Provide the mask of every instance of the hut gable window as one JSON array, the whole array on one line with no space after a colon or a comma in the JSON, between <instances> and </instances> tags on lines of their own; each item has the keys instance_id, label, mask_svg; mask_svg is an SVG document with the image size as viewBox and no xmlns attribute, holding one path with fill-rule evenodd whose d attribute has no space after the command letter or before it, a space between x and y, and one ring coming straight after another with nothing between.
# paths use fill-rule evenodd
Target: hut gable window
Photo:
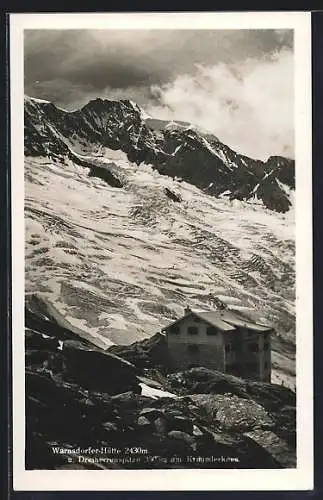
<instances>
[{"instance_id":1,"label":"hut gable window","mask_svg":"<svg viewBox=\"0 0 323 500\"><path fill-rule=\"evenodd\" d=\"M190 335L197 335L198 333L198 328L194 326L189 326L187 329L187 333Z\"/></svg>"},{"instance_id":2,"label":"hut gable window","mask_svg":"<svg viewBox=\"0 0 323 500\"><path fill-rule=\"evenodd\" d=\"M169 332L170 334L179 335L180 333L180 327L176 325L175 325L171 327L170 326Z\"/></svg>"}]
</instances>

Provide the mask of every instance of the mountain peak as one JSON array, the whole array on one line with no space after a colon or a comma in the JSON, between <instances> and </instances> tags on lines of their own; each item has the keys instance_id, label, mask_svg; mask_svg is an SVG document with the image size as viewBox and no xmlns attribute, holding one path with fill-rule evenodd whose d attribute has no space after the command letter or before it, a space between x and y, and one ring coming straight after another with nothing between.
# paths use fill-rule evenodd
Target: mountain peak
<instances>
[{"instance_id":1,"label":"mountain peak","mask_svg":"<svg viewBox=\"0 0 323 500\"><path fill-rule=\"evenodd\" d=\"M212 134L208 134L191 124L182 122L167 122L149 117L145 111L135 102L127 99L119 100L111 100L99 98L93 99L79 110L71 112L66 111L62 112L53 104L47 101L27 97L27 102L34 104L25 106L25 154L34 154L41 151L46 155L51 154L55 157L64 154L71 145L74 151L76 143L80 153L84 153L103 146L116 150L121 150L127 154L129 161L138 165L142 163L149 164L160 173L176 178L180 178L207 192L211 196L226 196L232 199L251 200L256 190L262 201L269 209L287 212L291 205L286 191L276 186L274 193L270 173L273 168L275 177L289 188L294 189L294 161L277 156L270 156L266 163L249 158L234 151ZM261 190L257 187L261 183Z\"/></svg>"}]
</instances>

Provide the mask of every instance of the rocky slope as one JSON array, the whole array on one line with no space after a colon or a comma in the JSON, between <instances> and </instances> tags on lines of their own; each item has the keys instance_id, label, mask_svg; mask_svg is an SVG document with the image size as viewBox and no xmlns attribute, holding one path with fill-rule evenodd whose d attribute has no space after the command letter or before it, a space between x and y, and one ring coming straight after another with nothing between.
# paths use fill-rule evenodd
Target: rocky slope
<instances>
[{"instance_id":1,"label":"rocky slope","mask_svg":"<svg viewBox=\"0 0 323 500\"><path fill-rule=\"evenodd\" d=\"M113 353L116 348L104 351L76 338L75 334L50 315L40 314L37 299L26 311L26 469L89 469L120 468L125 469L148 468L279 468L295 466L295 394L287 388L264 383L248 382L210 370L196 368L180 373L171 373L168 366L164 338L160 335L131 347L118 347L119 354L131 359L133 363ZM137 355L141 348L145 355L145 364Z\"/></svg>"}]
</instances>

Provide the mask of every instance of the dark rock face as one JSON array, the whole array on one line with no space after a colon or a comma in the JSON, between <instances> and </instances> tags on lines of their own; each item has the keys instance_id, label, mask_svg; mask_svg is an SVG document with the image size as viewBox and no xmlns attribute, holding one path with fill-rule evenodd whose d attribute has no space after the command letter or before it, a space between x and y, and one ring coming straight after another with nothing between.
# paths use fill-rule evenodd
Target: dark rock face
<instances>
[{"instance_id":1,"label":"dark rock face","mask_svg":"<svg viewBox=\"0 0 323 500\"><path fill-rule=\"evenodd\" d=\"M172 468L278 468L295 466L295 394L285 388L258 382L252 383L200 367L178 373L171 373L165 354L165 338L160 334L129 346L113 346L108 352L94 347L84 339L78 339L74 332L62 327L44 312L44 305L34 299L28 302L33 306L32 312L27 306L26 352L26 469L93 468L127 468L131 469ZM156 398L142 395L140 381L171 392L178 396ZM136 460L120 461L114 447L125 457L125 450L133 450ZM90 461L85 462L83 449L110 449L110 452L93 452ZM65 452L60 454L59 449L72 450L73 458L68 461Z\"/></svg>"},{"instance_id":2,"label":"dark rock face","mask_svg":"<svg viewBox=\"0 0 323 500\"><path fill-rule=\"evenodd\" d=\"M68 377L83 387L91 390L102 391L111 394L118 394L129 390L140 392L136 377L137 369L128 362L110 353L87 347L78 345L75 346L72 342L68 341L64 343L63 352L64 360Z\"/></svg>"},{"instance_id":3,"label":"dark rock face","mask_svg":"<svg viewBox=\"0 0 323 500\"><path fill-rule=\"evenodd\" d=\"M84 344L92 348L91 335L75 327L64 318L55 307L39 294L34 293L25 297L25 325L32 331L41 333L61 341L66 340L73 340L81 345ZM106 347L103 343L102 348ZM96 345L100 345L99 341Z\"/></svg>"},{"instance_id":4,"label":"dark rock face","mask_svg":"<svg viewBox=\"0 0 323 500\"><path fill-rule=\"evenodd\" d=\"M99 178L103 180L112 187L122 188L123 185L119 178L112 173L109 168L96 165L92 163L81 158L70 151L69 150L68 156L73 162L86 168L89 168L90 170L88 174L89 177L95 177Z\"/></svg>"},{"instance_id":5,"label":"dark rock face","mask_svg":"<svg viewBox=\"0 0 323 500\"><path fill-rule=\"evenodd\" d=\"M175 193L168 188L165 188L165 193L167 197L171 199L171 200L176 202L180 202L182 201L181 196Z\"/></svg>"},{"instance_id":6,"label":"dark rock face","mask_svg":"<svg viewBox=\"0 0 323 500\"><path fill-rule=\"evenodd\" d=\"M193 184L213 196L226 195L231 199L246 200L258 199L262 201L267 208L281 212L289 211L291 204L287 190L295 188L294 160L272 155L266 162L252 159L237 153L221 142L217 137L194 129L188 124L180 124L170 128L160 120L152 120L143 118L142 112L138 106L128 100L114 101L98 99L91 101L81 109L70 113L57 108L52 103L41 103L30 98L25 98L25 155L47 156L53 159L69 157L78 162L76 156L69 147L70 141L77 141L80 150L85 151L102 146L125 152L130 162L150 164L162 174L181 179ZM121 187L113 174L107 170L92 165L90 175L101 177L109 184L116 187ZM169 192L167 196L174 201L181 201L175 193Z\"/></svg>"},{"instance_id":7,"label":"dark rock face","mask_svg":"<svg viewBox=\"0 0 323 500\"><path fill-rule=\"evenodd\" d=\"M93 166L95 167L92 167L89 173L89 177L96 177L100 178L106 182L108 184L113 187L122 188L123 186L120 180L116 177L108 170L104 168L97 166Z\"/></svg>"},{"instance_id":8,"label":"dark rock face","mask_svg":"<svg viewBox=\"0 0 323 500\"><path fill-rule=\"evenodd\" d=\"M117 355L129 361L141 369L158 368L163 372L171 368L171 362L169 357L165 335L158 333L153 336L142 341L133 343L129 346L125 345L115 345L109 348L109 352Z\"/></svg>"}]
</instances>

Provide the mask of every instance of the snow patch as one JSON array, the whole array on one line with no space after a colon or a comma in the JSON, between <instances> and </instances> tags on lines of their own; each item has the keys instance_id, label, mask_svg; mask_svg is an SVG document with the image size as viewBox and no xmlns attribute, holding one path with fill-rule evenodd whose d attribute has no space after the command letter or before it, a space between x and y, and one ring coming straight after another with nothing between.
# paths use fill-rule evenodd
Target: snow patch
<instances>
[{"instance_id":1,"label":"snow patch","mask_svg":"<svg viewBox=\"0 0 323 500\"><path fill-rule=\"evenodd\" d=\"M129 100L130 103L135 111L139 112L141 119L145 120L148 119L152 119L152 117L142 108L135 102L131 100Z\"/></svg>"},{"instance_id":2,"label":"snow patch","mask_svg":"<svg viewBox=\"0 0 323 500\"><path fill-rule=\"evenodd\" d=\"M154 399L162 398L165 397L169 398L178 399L178 396L172 393L151 387L144 383L142 383L138 384L142 387L142 391L141 395L143 396L150 397Z\"/></svg>"}]
</instances>

